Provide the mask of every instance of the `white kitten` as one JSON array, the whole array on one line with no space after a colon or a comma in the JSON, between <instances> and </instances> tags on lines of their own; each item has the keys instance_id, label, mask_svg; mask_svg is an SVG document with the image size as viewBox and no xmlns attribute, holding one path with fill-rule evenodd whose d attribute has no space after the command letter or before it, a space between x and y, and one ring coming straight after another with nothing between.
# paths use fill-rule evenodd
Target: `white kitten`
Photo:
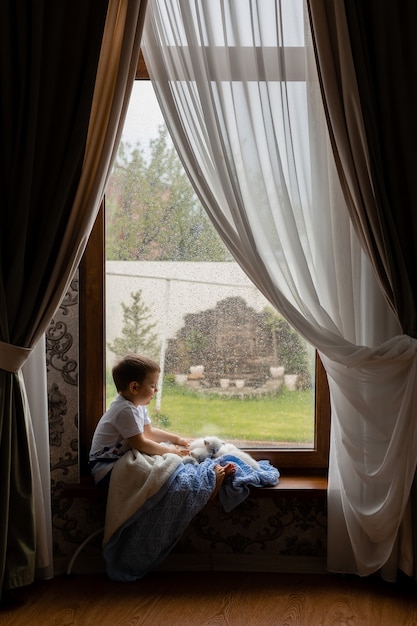
<instances>
[{"instance_id":1,"label":"white kitten","mask_svg":"<svg viewBox=\"0 0 417 626\"><path fill-rule=\"evenodd\" d=\"M215 436L204 437L204 444L208 453L211 458L217 458L223 455L228 454L235 456L240 459L253 468L259 470L260 467L257 461L250 456L250 454L242 450L233 444L221 440Z\"/></svg>"},{"instance_id":2,"label":"white kitten","mask_svg":"<svg viewBox=\"0 0 417 626\"><path fill-rule=\"evenodd\" d=\"M190 443L189 448L190 452L190 456L195 459L197 463L200 463L210 456L210 454L205 444L204 438L197 438Z\"/></svg>"}]
</instances>

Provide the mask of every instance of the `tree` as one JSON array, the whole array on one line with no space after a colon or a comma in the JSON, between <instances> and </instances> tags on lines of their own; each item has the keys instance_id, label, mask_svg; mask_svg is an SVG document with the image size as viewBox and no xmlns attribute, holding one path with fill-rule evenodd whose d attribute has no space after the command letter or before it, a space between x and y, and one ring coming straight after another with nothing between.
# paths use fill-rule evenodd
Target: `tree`
<instances>
[{"instance_id":1,"label":"tree","mask_svg":"<svg viewBox=\"0 0 417 626\"><path fill-rule=\"evenodd\" d=\"M156 324L147 322L151 316L149 309L142 301L142 291L140 290L131 294L132 302L131 306L121 303L123 311L123 319L122 336L116 338L112 344L108 343L108 347L116 356L120 357L128 353L134 353L145 354L150 357L156 359L159 353L159 348L156 334L152 332Z\"/></svg>"},{"instance_id":2,"label":"tree","mask_svg":"<svg viewBox=\"0 0 417 626\"><path fill-rule=\"evenodd\" d=\"M107 259L112 260L204 261L223 261L230 260L231 256L217 234L204 209L195 194L174 147L167 142L167 129L160 127L158 136L149 143L149 157L145 156L143 148L139 143L132 151L129 145L121 143L116 161L106 194Z\"/></svg>"}]
</instances>

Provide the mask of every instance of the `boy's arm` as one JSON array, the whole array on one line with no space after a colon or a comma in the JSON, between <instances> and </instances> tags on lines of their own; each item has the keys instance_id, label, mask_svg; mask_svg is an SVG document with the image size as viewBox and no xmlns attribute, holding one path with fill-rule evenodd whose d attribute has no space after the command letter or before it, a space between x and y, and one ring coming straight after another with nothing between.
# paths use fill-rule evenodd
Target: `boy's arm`
<instances>
[{"instance_id":1,"label":"boy's arm","mask_svg":"<svg viewBox=\"0 0 417 626\"><path fill-rule=\"evenodd\" d=\"M184 446L188 448L190 442L178 435L153 427L151 424L146 424L144 428L145 436L151 439L155 442L164 442L168 441L176 445Z\"/></svg>"},{"instance_id":2,"label":"boy's arm","mask_svg":"<svg viewBox=\"0 0 417 626\"><path fill-rule=\"evenodd\" d=\"M146 437L145 433L141 433L128 438L130 445L135 449L139 451L150 455L172 453L176 454L180 456L184 456L188 454L187 450L180 450L176 448L172 448L150 439Z\"/></svg>"}]
</instances>

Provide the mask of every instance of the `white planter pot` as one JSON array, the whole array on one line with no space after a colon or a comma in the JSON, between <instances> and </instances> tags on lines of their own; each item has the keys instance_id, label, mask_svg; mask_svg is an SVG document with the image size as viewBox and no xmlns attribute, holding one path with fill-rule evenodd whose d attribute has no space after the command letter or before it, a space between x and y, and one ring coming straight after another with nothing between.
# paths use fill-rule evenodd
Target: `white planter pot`
<instances>
[{"instance_id":1,"label":"white planter pot","mask_svg":"<svg viewBox=\"0 0 417 626\"><path fill-rule=\"evenodd\" d=\"M288 375L284 375L284 382L287 389L291 391L295 391L297 388L297 383L299 375L297 374L286 374Z\"/></svg>"},{"instance_id":2,"label":"white planter pot","mask_svg":"<svg viewBox=\"0 0 417 626\"><path fill-rule=\"evenodd\" d=\"M284 375L284 370L286 369L282 366L277 367L271 366L270 369L270 373L271 377L275 379L280 378Z\"/></svg>"},{"instance_id":3,"label":"white planter pot","mask_svg":"<svg viewBox=\"0 0 417 626\"><path fill-rule=\"evenodd\" d=\"M222 389L226 389L228 388L230 383L230 379L224 378L223 378L219 380L220 386Z\"/></svg>"},{"instance_id":4,"label":"white planter pot","mask_svg":"<svg viewBox=\"0 0 417 626\"><path fill-rule=\"evenodd\" d=\"M188 379L188 375L186 374L176 374L175 377L175 383L178 385L183 385L186 383Z\"/></svg>"},{"instance_id":5,"label":"white planter pot","mask_svg":"<svg viewBox=\"0 0 417 626\"><path fill-rule=\"evenodd\" d=\"M236 381L235 379L235 384L236 388L240 389L244 388L245 382L245 380L243 379L237 379Z\"/></svg>"},{"instance_id":6,"label":"white planter pot","mask_svg":"<svg viewBox=\"0 0 417 626\"><path fill-rule=\"evenodd\" d=\"M204 371L204 366L202 365L197 365L193 366L190 366L190 373L194 375L203 375Z\"/></svg>"}]
</instances>

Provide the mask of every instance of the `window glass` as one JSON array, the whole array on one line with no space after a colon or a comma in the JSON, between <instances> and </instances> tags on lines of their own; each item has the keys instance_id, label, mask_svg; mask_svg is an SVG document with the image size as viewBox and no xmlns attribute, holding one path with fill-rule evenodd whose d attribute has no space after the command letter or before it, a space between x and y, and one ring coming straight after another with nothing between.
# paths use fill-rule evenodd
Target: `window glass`
<instances>
[{"instance_id":1,"label":"window glass","mask_svg":"<svg viewBox=\"0 0 417 626\"><path fill-rule=\"evenodd\" d=\"M107 406L116 393L111 380L111 367L118 356L130 351L144 353L161 363L162 373L158 395L149 408L154 424L189 437L214 434L249 448L274 449L278 448L313 449L315 440L315 352L271 306L231 257L195 195L169 137L150 82L136 80L116 162L106 190L106 400Z\"/></svg>"}]
</instances>

